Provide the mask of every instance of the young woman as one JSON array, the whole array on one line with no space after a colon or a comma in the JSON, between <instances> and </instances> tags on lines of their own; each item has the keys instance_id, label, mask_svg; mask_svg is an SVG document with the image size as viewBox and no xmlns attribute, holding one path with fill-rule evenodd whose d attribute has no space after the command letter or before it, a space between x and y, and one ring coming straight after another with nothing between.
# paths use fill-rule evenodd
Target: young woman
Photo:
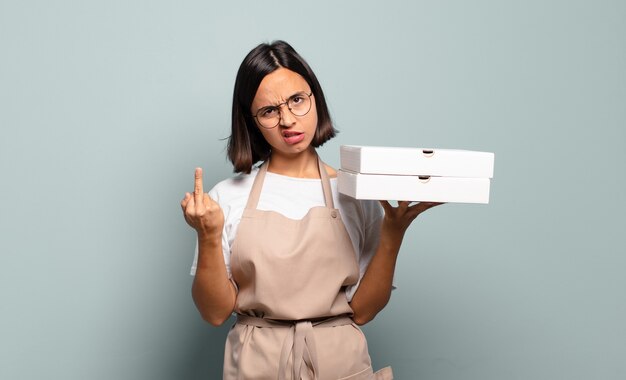
<instances>
[{"instance_id":1,"label":"young woman","mask_svg":"<svg viewBox=\"0 0 626 380\"><path fill-rule=\"evenodd\" d=\"M321 161L315 149L333 137L335 133L320 84L307 63L286 42L278 41L271 44L261 44L249 53L240 66L235 83L232 114L232 131L228 145L228 155L238 175L217 184L208 194L204 194L201 168L195 170L195 192L186 194L181 203L186 222L197 231L198 249L191 272L195 275L192 290L193 299L202 317L213 325L220 325L235 311L238 320L229 333L225 348L224 379L392 379L391 368L373 372L365 338L358 326L371 320L389 301L396 260L405 231L418 214L437 204L399 202L396 208L385 201L359 201L337 193L335 170Z\"/></svg>"}]
</instances>

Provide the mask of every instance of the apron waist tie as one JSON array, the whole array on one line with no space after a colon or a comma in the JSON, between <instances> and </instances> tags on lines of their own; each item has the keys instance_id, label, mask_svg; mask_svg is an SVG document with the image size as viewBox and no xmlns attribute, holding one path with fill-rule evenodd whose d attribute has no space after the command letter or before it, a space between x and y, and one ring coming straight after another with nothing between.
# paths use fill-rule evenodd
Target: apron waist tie
<instances>
[{"instance_id":1,"label":"apron waist tie","mask_svg":"<svg viewBox=\"0 0 626 380\"><path fill-rule=\"evenodd\" d=\"M245 325L263 328L287 328L290 330L285 339L282 347L279 362L279 380L286 380L285 375L290 355L293 363L292 372L292 380L307 379L316 380L319 373L317 354L313 331L313 327L331 327L349 325L353 323L352 319L346 315L342 315L319 320L303 320L289 321L273 320L239 314L237 316L237 323ZM247 341L243 343L247 346ZM249 339L250 335L245 338Z\"/></svg>"}]
</instances>

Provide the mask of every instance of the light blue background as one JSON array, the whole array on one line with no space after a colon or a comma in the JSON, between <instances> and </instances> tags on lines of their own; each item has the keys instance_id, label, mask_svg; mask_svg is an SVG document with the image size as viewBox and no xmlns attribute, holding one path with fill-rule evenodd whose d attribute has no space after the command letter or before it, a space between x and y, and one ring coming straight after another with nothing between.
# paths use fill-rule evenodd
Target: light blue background
<instances>
[{"instance_id":1,"label":"light blue background","mask_svg":"<svg viewBox=\"0 0 626 380\"><path fill-rule=\"evenodd\" d=\"M487 380L626 379L626 261L624 240L626 137L626 5L625 1L352 1L246 2L172 1L0 1L0 379L219 379L227 325L212 329L196 313L190 294L194 233L184 223L178 204L184 192L192 189L193 168L205 167L205 183L212 184L232 174L224 153L235 72L245 53L262 41L287 39L311 63L324 88L340 134L320 151L327 162L337 167L339 144L358 144L472 149L496 152L496 169L490 205L446 205L420 216L407 234L396 271L397 288L388 307L366 329L375 366L392 365L398 379Z\"/></svg>"}]
</instances>

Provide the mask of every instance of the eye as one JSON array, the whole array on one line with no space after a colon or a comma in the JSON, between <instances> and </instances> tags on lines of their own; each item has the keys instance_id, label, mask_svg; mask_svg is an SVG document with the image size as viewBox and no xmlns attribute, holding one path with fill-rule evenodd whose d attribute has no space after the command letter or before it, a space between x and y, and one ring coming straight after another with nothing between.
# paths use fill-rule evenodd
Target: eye
<instances>
[{"instance_id":1,"label":"eye","mask_svg":"<svg viewBox=\"0 0 626 380\"><path fill-rule=\"evenodd\" d=\"M304 102L304 95L302 94L297 94L293 96L292 96L290 100L290 104L294 105L298 105Z\"/></svg>"},{"instance_id":2,"label":"eye","mask_svg":"<svg viewBox=\"0 0 626 380\"><path fill-rule=\"evenodd\" d=\"M257 117L267 118L271 118L276 116L277 114L278 116L278 111L276 107L265 107L261 109L257 112Z\"/></svg>"}]
</instances>

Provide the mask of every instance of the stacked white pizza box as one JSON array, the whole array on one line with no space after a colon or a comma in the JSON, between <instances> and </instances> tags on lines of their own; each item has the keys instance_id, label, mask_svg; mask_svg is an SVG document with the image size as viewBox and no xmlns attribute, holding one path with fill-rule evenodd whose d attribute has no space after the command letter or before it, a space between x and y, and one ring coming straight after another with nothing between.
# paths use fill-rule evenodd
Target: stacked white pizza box
<instances>
[{"instance_id":1,"label":"stacked white pizza box","mask_svg":"<svg viewBox=\"0 0 626 380\"><path fill-rule=\"evenodd\" d=\"M365 146L342 145L340 149L341 168L338 172L338 188L339 192L357 199L392 200L439 202L454 203L474 203L489 204L490 182L494 172L494 153L463 150Z\"/></svg>"}]
</instances>

